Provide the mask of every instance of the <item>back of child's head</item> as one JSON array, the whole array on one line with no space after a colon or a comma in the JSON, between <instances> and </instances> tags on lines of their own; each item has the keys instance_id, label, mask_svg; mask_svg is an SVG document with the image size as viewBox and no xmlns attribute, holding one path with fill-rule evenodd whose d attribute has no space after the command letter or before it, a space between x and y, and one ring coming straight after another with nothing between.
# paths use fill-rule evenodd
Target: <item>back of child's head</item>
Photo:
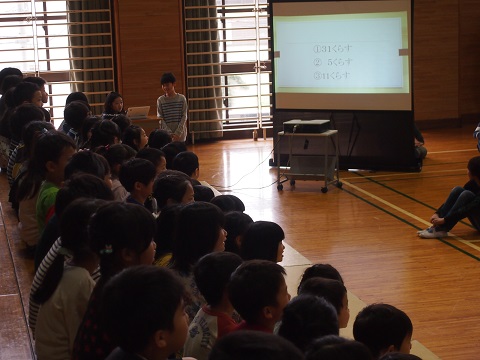
<instances>
[{"instance_id":1,"label":"back of child's head","mask_svg":"<svg viewBox=\"0 0 480 360\"><path fill-rule=\"evenodd\" d=\"M10 67L6 67L1 70L0 71L0 90L6 77L11 76L17 76L23 78L23 74L18 68ZM3 95L4 93L5 92L1 92L0 94Z\"/></svg>"},{"instance_id":2,"label":"back of child's head","mask_svg":"<svg viewBox=\"0 0 480 360\"><path fill-rule=\"evenodd\" d=\"M155 129L149 134L148 145L151 148L161 149L166 145L172 141L171 135L165 130L159 129Z\"/></svg>"},{"instance_id":3,"label":"back of child's head","mask_svg":"<svg viewBox=\"0 0 480 360\"><path fill-rule=\"evenodd\" d=\"M135 266L124 270L109 280L104 289L101 301L101 311L106 332L112 337L113 342L129 354L142 353L150 343L154 342L154 335L159 331L167 332L166 336L162 336L162 340L165 344L162 353L173 353L179 350L186 339L188 326L182 304L185 294L185 290L181 279L173 272L166 268L151 266ZM181 316L185 317L182 322Z\"/></svg>"},{"instance_id":4,"label":"back of child's head","mask_svg":"<svg viewBox=\"0 0 480 360\"><path fill-rule=\"evenodd\" d=\"M308 360L336 360L340 359L345 360L373 360L372 355L367 347L363 344L357 341L348 339L335 335L328 335L313 341L313 342L306 352L305 359Z\"/></svg>"},{"instance_id":5,"label":"back of child's head","mask_svg":"<svg viewBox=\"0 0 480 360\"><path fill-rule=\"evenodd\" d=\"M476 157L471 158L468 163L467 167L471 175L480 178L480 156L476 156Z\"/></svg>"},{"instance_id":6,"label":"back of child's head","mask_svg":"<svg viewBox=\"0 0 480 360\"><path fill-rule=\"evenodd\" d=\"M246 261L237 268L231 276L228 286L228 291L230 300L235 309L244 320L249 323L256 323L261 314L265 306L274 306L278 304L278 295L281 290L282 286L285 286L285 277L286 273L284 268L276 263L269 261L259 260Z\"/></svg>"},{"instance_id":7,"label":"back of child's head","mask_svg":"<svg viewBox=\"0 0 480 360\"><path fill-rule=\"evenodd\" d=\"M340 274L336 268L329 264L314 264L306 269L303 273L299 283L297 293L303 284L303 283L309 279L315 277L327 278L328 279L337 280L343 284L344 282Z\"/></svg>"},{"instance_id":8,"label":"back of child's head","mask_svg":"<svg viewBox=\"0 0 480 360\"><path fill-rule=\"evenodd\" d=\"M339 328L337 316L337 312L331 304L323 298L307 294L305 295L300 295L291 300L283 310L282 322L278 330L278 334L295 344L304 353L308 346L317 338L329 335L339 335Z\"/></svg>"},{"instance_id":9,"label":"back of child's head","mask_svg":"<svg viewBox=\"0 0 480 360\"><path fill-rule=\"evenodd\" d=\"M21 140L22 132L24 127L29 123L36 120L40 121L44 121L44 114L41 108L30 103L25 103L16 107L12 115L10 124L11 128L12 139L19 141Z\"/></svg>"},{"instance_id":10,"label":"back of child's head","mask_svg":"<svg viewBox=\"0 0 480 360\"><path fill-rule=\"evenodd\" d=\"M87 105L82 101L73 101L66 106L64 110L64 119L66 124L76 131L80 131L82 127L84 121L89 115L90 111Z\"/></svg>"},{"instance_id":11,"label":"back of child's head","mask_svg":"<svg viewBox=\"0 0 480 360\"><path fill-rule=\"evenodd\" d=\"M75 101L83 101L88 107L90 110L90 107L88 99L86 95L82 92L73 92L69 94L66 99L65 106L66 106L72 102Z\"/></svg>"},{"instance_id":12,"label":"back of child's head","mask_svg":"<svg viewBox=\"0 0 480 360\"><path fill-rule=\"evenodd\" d=\"M222 209L222 211L226 212L233 211L241 211L241 212L245 211L245 207L244 204L241 199L234 195L228 194L223 195L223 194L215 197L210 201Z\"/></svg>"},{"instance_id":13,"label":"back of child's head","mask_svg":"<svg viewBox=\"0 0 480 360\"><path fill-rule=\"evenodd\" d=\"M76 145L70 137L57 131L53 130L54 131L45 131L40 134L32 150L32 155L28 163L26 177L21 183L18 190L18 200L28 199L34 196L38 191L42 182L45 178L47 171L47 163L51 161L57 163L64 152L67 148L76 149Z\"/></svg>"},{"instance_id":14,"label":"back of child's head","mask_svg":"<svg viewBox=\"0 0 480 360\"><path fill-rule=\"evenodd\" d=\"M112 91L106 97L104 105L104 113L107 114L115 114L118 112L113 110L112 105L115 100L122 97L120 93Z\"/></svg>"},{"instance_id":15,"label":"back of child's head","mask_svg":"<svg viewBox=\"0 0 480 360\"><path fill-rule=\"evenodd\" d=\"M44 78L37 76L28 76L30 77L25 77L24 80L26 82L30 82L36 84L40 89L46 85L47 83L47 82Z\"/></svg>"},{"instance_id":16,"label":"back of child's head","mask_svg":"<svg viewBox=\"0 0 480 360\"><path fill-rule=\"evenodd\" d=\"M194 268L194 274L195 282L200 292L206 301L208 305L213 306L219 305L226 291L231 275L234 271L243 261L237 254L226 252L215 252L206 255L199 259Z\"/></svg>"},{"instance_id":17,"label":"back of child's head","mask_svg":"<svg viewBox=\"0 0 480 360\"><path fill-rule=\"evenodd\" d=\"M225 251L233 252L240 255L240 246L243 236L249 225L253 223L252 218L248 215L242 212L238 211L230 211L225 214L225 227L224 227L227 232L227 237L225 243Z\"/></svg>"},{"instance_id":18,"label":"back of child's head","mask_svg":"<svg viewBox=\"0 0 480 360\"><path fill-rule=\"evenodd\" d=\"M166 72L162 74L161 81L161 85L171 83L173 84L176 83L176 79L175 75L171 72Z\"/></svg>"},{"instance_id":19,"label":"back of child's head","mask_svg":"<svg viewBox=\"0 0 480 360\"><path fill-rule=\"evenodd\" d=\"M90 198L92 199L81 198L72 202L64 211L60 224L60 233L62 244L63 252L58 254L55 258L51 259L52 263L45 275L45 278L41 285L32 295L37 302L42 304L49 299L56 289L62 277L65 258L63 255L69 254L77 263L84 263L89 260L94 261L95 257L87 235L87 231L89 220L93 213L101 206L105 205L107 201Z\"/></svg>"},{"instance_id":20,"label":"back of child's head","mask_svg":"<svg viewBox=\"0 0 480 360\"><path fill-rule=\"evenodd\" d=\"M150 161L143 159L136 158L132 158L123 163L120 169L119 175L119 179L121 183L128 192L132 192L135 188L135 183L139 182L140 183L146 186L155 179L156 174L156 170L154 166Z\"/></svg>"},{"instance_id":21,"label":"back of child's head","mask_svg":"<svg viewBox=\"0 0 480 360\"><path fill-rule=\"evenodd\" d=\"M173 204L175 205L170 205L163 208L156 220L157 226L156 234L154 239L156 244L156 251L157 257L164 254L173 252L173 248L176 225L180 211L184 205L180 204Z\"/></svg>"},{"instance_id":22,"label":"back of child's head","mask_svg":"<svg viewBox=\"0 0 480 360\"><path fill-rule=\"evenodd\" d=\"M125 114L116 114L116 116L112 117L111 120L112 121L119 127L121 134L123 134L126 128L127 129L131 124L132 126L132 122L130 118Z\"/></svg>"},{"instance_id":23,"label":"back of child's head","mask_svg":"<svg viewBox=\"0 0 480 360\"><path fill-rule=\"evenodd\" d=\"M48 122L42 121L31 121L22 129L22 133L21 137L25 147L26 152L30 155L35 145L36 141L44 132L55 131L54 125Z\"/></svg>"},{"instance_id":24,"label":"back of child's head","mask_svg":"<svg viewBox=\"0 0 480 360\"><path fill-rule=\"evenodd\" d=\"M382 356L381 356L379 360L423 360L420 357L412 354L408 354L397 352L389 352Z\"/></svg>"},{"instance_id":25,"label":"back of child's head","mask_svg":"<svg viewBox=\"0 0 480 360\"><path fill-rule=\"evenodd\" d=\"M64 175L65 173L65 179L69 179L73 175L79 173L84 173L91 174L105 181L111 173L109 164L104 157L89 150L84 150L78 152L74 154L68 162L65 168Z\"/></svg>"},{"instance_id":26,"label":"back of child's head","mask_svg":"<svg viewBox=\"0 0 480 360\"><path fill-rule=\"evenodd\" d=\"M172 263L174 268L179 271L185 273L191 272L194 265L202 256L214 251L223 251L223 243L218 245L219 236L223 228L224 220L224 216L220 209L212 204L204 202L194 202L184 206L180 211L178 218L173 250L172 257ZM216 247L221 244L221 250Z\"/></svg>"},{"instance_id":27,"label":"back of child's head","mask_svg":"<svg viewBox=\"0 0 480 360\"><path fill-rule=\"evenodd\" d=\"M214 193L213 191L210 187L203 185L193 185L194 195L194 199L195 201L199 201L210 202L210 200L214 197Z\"/></svg>"},{"instance_id":28,"label":"back of child's head","mask_svg":"<svg viewBox=\"0 0 480 360\"><path fill-rule=\"evenodd\" d=\"M162 171L166 170L166 166L165 155L161 150L155 148L145 147L144 148L139 150L136 155L137 158L140 158L145 159L151 161L154 165L157 171L157 175L161 173Z\"/></svg>"},{"instance_id":29,"label":"back of child's head","mask_svg":"<svg viewBox=\"0 0 480 360\"><path fill-rule=\"evenodd\" d=\"M218 339L213 347L209 356L209 360L299 360L305 359L302 352L289 341L279 336L259 331L237 331L228 334Z\"/></svg>"},{"instance_id":30,"label":"back of child's head","mask_svg":"<svg viewBox=\"0 0 480 360\"><path fill-rule=\"evenodd\" d=\"M165 153L166 165L167 169L172 169L173 161L173 160L178 153L185 151L187 151L187 148L185 144L186 143L175 141L167 144L163 147L160 149Z\"/></svg>"},{"instance_id":31,"label":"back of child's head","mask_svg":"<svg viewBox=\"0 0 480 360\"><path fill-rule=\"evenodd\" d=\"M94 149L100 146L112 145L117 143L121 140L121 135L119 127L113 122L110 120L101 120L94 124L91 130L92 135L91 135L89 147L90 149Z\"/></svg>"},{"instance_id":32,"label":"back of child's head","mask_svg":"<svg viewBox=\"0 0 480 360\"><path fill-rule=\"evenodd\" d=\"M346 301L347 291L344 285L337 280L328 279L319 277L314 277L305 281L299 289L298 294L309 294L325 298L328 301L333 305L336 310L339 317L339 324L342 328L346 326L348 322L349 314L347 317L348 303L343 303Z\"/></svg>"},{"instance_id":33,"label":"back of child's head","mask_svg":"<svg viewBox=\"0 0 480 360\"><path fill-rule=\"evenodd\" d=\"M161 209L167 205L177 203L177 204L190 202L194 200L192 195L194 195L191 180L186 174L172 170L166 170L159 174L155 180L153 191L153 195L157 201L159 209ZM186 198L190 190L191 192L191 199Z\"/></svg>"},{"instance_id":34,"label":"back of child's head","mask_svg":"<svg viewBox=\"0 0 480 360\"><path fill-rule=\"evenodd\" d=\"M93 127L96 123L100 121L100 118L97 116L91 115L86 117L83 121L80 131L80 138L79 147L83 149L84 146L89 140L91 136L91 131Z\"/></svg>"},{"instance_id":35,"label":"back of child's head","mask_svg":"<svg viewBox=\"0 0 480 360\"><path fill-rule=\"evenodd\" d=\"M384 304L380 303L367 306L358 313L353 325L353 333L355 340L359 341L366 345L370 350L375 360L392 347L391 351L400 351L406 338L412 335L413 331L413 326L411 321L406 313L389 304Z\"/></svg>"},{"instance_id":36,"label":"back of child's head","mask_svg":"<svg viewBox=\"0 0 480 360\"><path fill-rule=\"evenodd\" d=\"M141 263L141 254L150 247L155 233L155 219L147 209L142 206L126 203L112 202L102 207L101 207L91 219L89 225L89 235L95 251L100 257L100 268L103 280L107 278L126 267ZM129 250L128 253L135 256L127 264L124 258L124 250ZM153 256L151 260L153 263Z\"/></svg>"},{"instance_id":37,"label":"back of child's head","mask_svg":"<svg viewBox=\"0 0 480 360\"><path fill-rule=\"evenodd\" d=\"M95 152L103 156L107 161L110 167L112 173L117 177L121 165L128 160L135 157L136 153L130 146L122 144L115 144L113 145L101 146L96 148Z\"/></svg>"},{"instance_id":38,"label":"back of child's head","mask_svg":"<svg viewBox=\"0 0 480 360\"><path fill-rule=\"evenodd\" d=\"M199 167L199 163L198 156L194 153L190 151L184 151L179 153L174 157L172 165L172 169L175 170L180 171L186 174L191 177L195 174L196 171Z\"/></svg>"},{"instance_id":39,"label":"back of child's head","mask_svg":"<svg viewBox=\"0 0 480 360\"><path fill-rule=\"evenodd\" d=\"M140 146L142 140L142 136L145 136L145 132L144 132L143 128L137 125L130 125L123 131L122 138L122 143L130 146L136 151L140 151L138 150L145 148Z\"/></svg>"},{"instance_id":40,"label":"back of child's head","mask_svg":"<svg viewBox=\"0 0 480 360\"><path fill-rule=\"evenodd\" d=\"M23 81L23 80L22 76L16 75L7 75L3 80L0 87L1 94L5 94L7 91L15 87Z\"/></svg>"},{"instance_id":41,"label":"back of child's head","mask_svg":"<svg viewBox=\"0 0 480 360\"><path fill-rule=\"evenodd\" d=\"M34 97L39 90L40 92L40 88L36 84L29 82L22 81L15 87L13 91L13 95L15 106L18 106L25 102L33 102Z\"/></svg>"},{"instance_id":42,"label":"back of child's head","mask_svg":"<svg viewBox=\"0 0 480 360\"><path fill-rule=\"evenodd\" d=\"M55 212L58 217L61 218L63 212L66 207L77 198L94 198L112 201L114 197L110 187L106 184L104 180L94 175L85 173L79 173L70 177L58 191L55 202Z\"/></svg>"},{"instance_id":43,"label":"back of child's head","mask_svg":"<svg viewBox=\"0 0 480 360\"><path fill-rule=\"evenodd\" d=\"M240 249L240 254L244 260L260 259L278 262L278 249L279 245L285 237L283 230L278 224L268 221L256 221L249 225L249 226L245 232L243 237Z\"/></svg>"}]
</instances>

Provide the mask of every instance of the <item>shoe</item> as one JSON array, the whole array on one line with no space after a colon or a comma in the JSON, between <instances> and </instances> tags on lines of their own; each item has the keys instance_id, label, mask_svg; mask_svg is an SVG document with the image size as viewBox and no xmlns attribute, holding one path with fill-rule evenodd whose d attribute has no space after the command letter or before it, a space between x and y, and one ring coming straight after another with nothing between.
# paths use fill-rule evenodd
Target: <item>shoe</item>
<instances>
[{"instance_id":1,"label":"shoe","mask_svg":"<svg viewBox=\"0 0 480 360\"><path fill-rule=\"evenodd\" d=\"M424 230L421 230L417 231L417 235L418 234L422 233L426 231L430 231L434 229L434 227L432 226Z\"/></svg>"},{"instance_id":2,"label":"shoe","mask_svg":"<svg viewBox=\"0 0 480 360\"><path fill-rule=\"evenodd\" d=\"M437 238L441 238L449 236L447 231L438 231L436 230L432 227L431 227L417 233L419 237L424 238L430 239Z\"/></svg>"}]
</instances>

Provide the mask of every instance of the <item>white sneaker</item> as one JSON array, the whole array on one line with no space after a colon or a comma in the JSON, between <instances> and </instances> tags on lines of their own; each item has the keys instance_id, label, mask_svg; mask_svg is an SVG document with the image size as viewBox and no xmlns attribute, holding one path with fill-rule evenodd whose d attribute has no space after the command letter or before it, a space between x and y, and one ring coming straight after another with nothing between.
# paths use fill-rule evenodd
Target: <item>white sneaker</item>
<instances>
[{"instance_id":1,"label":"white sneaker","mask_svg":"<svg viewBox=\"0 0 480 360\"><path fill-rule=\"evenodd\" d=\"M419 237L424 238L430 239L435 238L441 238L449 236L447 231L437 231L432 227L431 227L421 231L420 231L417 233Z\"/></svg>"}]
</instances>

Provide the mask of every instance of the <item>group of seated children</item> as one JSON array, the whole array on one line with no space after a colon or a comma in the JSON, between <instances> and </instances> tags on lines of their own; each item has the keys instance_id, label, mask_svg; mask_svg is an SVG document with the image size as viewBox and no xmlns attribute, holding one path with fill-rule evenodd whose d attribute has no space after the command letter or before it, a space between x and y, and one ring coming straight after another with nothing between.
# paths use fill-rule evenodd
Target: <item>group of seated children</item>
<instances>
[{"instance_id":1,"label":"group of seated children","mask_svg":"<svg viewBox=\"0 0 480 360\"><path fill-rule=\"evenodd\" d=\"M340 274L331 266L318 264L306 269L299 286L298 296L291 299L285 280L286 271L279 263L283 258L285 233L279 225L270 221L255 221L245 213L245 204L235 195L215 195L211 188L199 182L199 158L185 147L185 132L174 125L173 116L185 112L185 99L175 92L173 74L167 74L161 79L165 95L158 99L158 112L165 124L148 138L142 129L130 123L123 113L123 100L119 94L111 93L107 98L103 119L92 117L87 99L83 93L73 93L67 99L64 122L58 131L47 121L41 108L41 85L22 85L26 80L15 74L7 83L15 84L11 95L1 96L9 110L11 96L16 106L6 120L11 125L10 142L16 144L10 155L11 201L18 213L20 237L35 257L36 272L31 289L29 305L29 325L35 340L37 359L163 359L184 356L199 359L378 359L388 353L388 359L399 359L392 352L409 353L413 326L406 314L390 305L378 304L368 306L354 319L354 341L339 337L339 329L347 326L349 315L347 291Z\"/></svg>"}]
</instances>

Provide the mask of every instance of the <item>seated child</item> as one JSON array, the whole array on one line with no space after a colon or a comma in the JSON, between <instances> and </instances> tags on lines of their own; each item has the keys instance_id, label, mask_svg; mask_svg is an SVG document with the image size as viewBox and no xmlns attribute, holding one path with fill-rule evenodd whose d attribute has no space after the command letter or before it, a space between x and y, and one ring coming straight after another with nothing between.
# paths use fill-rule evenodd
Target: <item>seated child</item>
<instances>
[{"instance_id":1,"label":"seated child","mask_svg":"<svg viewBox=\"0 0 480 360\"><path fill-rule=\"evenodd\" d=\"M160 149L165 153L166 161L166 165L167 169L172 169L173 161L173 160L178 153L185 151L187 151L187 148L184 142L174 141L167 144Z\"/></svg>"},{"instance_id":2,"label":"seated child","mask_svg":"<svg viewBox=\"0 0 480 360\"><path fill-rule=\"evenodd\" d=\"M183 172L191 178L194 185L200 185L200 182L198 181L199 175L199 163L198 156L194 153L190 151L184 151L179 153L174 157L172 165L172 169Z\"/></svg>"},{"instance_id":3,"label":"seated child","mask_svg":"<svg viewBox=\"0 0 480 360\"><path fill-rule=\"evenodd\" d=\"M237 268L231 277L228 289L230 300L236 310L243 320L237 327L236 330L257 330L269 333L273 333L275 324L282 318L283 310L290 300L290 295L288 291L285 279L286 274L284 268L274 262L263 260L251 260L245 262Z\"/></svg>"},{"instance_id":4,"label":"seated child","mask_svg":"<svg viewBox=\"0 0 480 360\"><path fill-rule=\"evenodd\" d=\"M152 194L154 181L156 174L156 170L154 166L149 160L134 158L127 161L121 166L119 174L119 180L125 188L130 194L125 201L129 203L137 204L143 206L150 195ZM149 209L153 212L156 212L156 209Z\"/></svg>"},{"instance_id":5,"label":"seated child","mask_svg":"<svg viewBox=\"0 0 480 360\"><path fill-rule=\"evenodd\" d=\"M374 360L368 348L363 344L357 341L344 338L334 335L328 335L314 341L310 348L306 351L306 360L335 360L339 359L346 360Z\"/></svg>"},{"instance_id":6,"label":"seated child","mask_svg":"<svg viewBox=\"0 0 480 360\"><path fill-rule=\"evenodd\" d=\"M173 204L175 205L170 205L163 208L156 220L157 228L154 240L156 244L156 248L155 265L160 266L168 266L171 259L174 245L174 234L179 213L183 206L182 204Z\"/></svg>"},{"instance_id":7,"label":"seated child","mask_svg":"<svg viewBox=\"0 0 480 360\"><path fill-rule=\"evenodd\" d=\"M338 318L338 324L340 328L345 328L348 324L350 313L348 305L348 300L347 291L344 285L339 282L340 281L318 277L314 277L305 281L299 289L299 294L309 294L325 298L329 302L333 305L336 310Z\"/></svg>"},{"instance_id":8,"label":"seated child","mask_svg":"<svg viewBox=\"0 0 480 360\"><path fill-rule=\"evenodd\" d=\"M205 300L197 288L193 274L193 268L197 261L204 255L214 252L220 252L224 251L224 242L227 234L223 228L224 220L224 216L220 209L212 204L204 202L193 202L182 207L178 216L173 249L170 267L179 273L191 294L191 300L185 307L191 321L194 318L201 306L205 304Z\"/></svg>"},{"instance_id":9,"label":"seated child","mask_svg":"<svg viewBox=\"0 0 480 360\"><path fill-rule=\"evenodd\" d=\"M239 331L228 334L217 341L210 354L209 360L299 360L303 360L304 357L300 350L287 340L279 336L259 331Z\"/></svg>"},{"instance_id":10,"label":"seated child","mask_svg":"<svg viewBox=\"0 0 480 360\"><path fill-rule=\"evenodd\" d=\"M187 125L186 127L188 105L185 96L180 94L176 93L175 89L176 79L173 73L164 73L161 78L161 85L165 94L161 96L157 99L157 115L159 119L159 125L160 129L168 131L171 136L173 141L185 142L187 134Z\"/></svg>"},{"instance_id":11,"label":"seated child","mask_svg":"<svg viewBox=\"0 0 480 360\"><path fill-rule=\"evenodd\" d=\"M238 211L230 211L225 214L225 229L227 232L227 238L225 242L225 251L233 252L240 255L240 249L243 236L249 225L253 223L252 218L248 215L242 212Z\"/></svg>"},{"instance_id":12,"label":"seated child","mask_svg":"<svg viewBox=\"0 0 480 360\"><path fill-rule=\"evenodd\" d=\"M135 151L129 146L122 144L117 144L110 146L102 146L97 148L96 152L104 157L108 161L111 171L112 191L114 195L116 201L125 201L129 194L128 192L120 182L119 177L120 170L123 164L127 161L135 157Z\"/></svg>"},{"instance_id":13,"label":"seated child","mask_svg":"<svg viewBox=\"0 0 480 360\"><path fill-rule=\"evenodd\" d=\"M64 110L64 120L68 127L67 135L71 137L75 142L79 149L82 140L80 135L83 124L86 118L90 115L90 111L87 105L82 101L73 101L66 106Z\"/></svg>"},{"instance_id":14,"label":"seated child","mask_svg":"<svg viewBox=\"0 0 480 360\"><path fill-rule=\"evenodd\" d=\"M35 333L35 348L37 359L68 359L72 357L73 344L78 328L86 310L89 299L95 283L91 275L98 265L98 257L91 249L87 235L87 228L90 217L100 206L106 204L104 200L84 199L78 199L68 206L63 215L60 226L60 232L64 251L58 253L47 273L42 284L32 295L36 302L41 304L38 314ZM67 253L69 259L65 262Z\"/></svg>"},{"instance_id":15,"label":"seated child","mask_svg":"<svg viewBox=\"0 0 480 360\"><path fill-rule=\"evenodd\" d=\"M339 331L337 315L336 311L330 303L323 298L314 295L304 294L296 297L289 302L284 309L281 325L278 330L278 334L290 341L295 345L304 353L306 350L315 339L328 335L338 335Z\"/></svg>"},{"instance_id":16,"label":"seated child","mask_svg":"<svg viewBox=\"0 0 480 360\"><path fill-rule=\"evenodd\" d=\"M340 274L336 268L329 264L314 264L304 270L298 286L297 293L298 293L300 288L303 284L307 280L314 277L318 277L330 279L339 281L340 283L345 284Z\"/></svg>"},{"instance_id":17,"label":"seated child","mask_svg":"<svg viewBox=\"0 0 480 360\"><path fill-rule=\"evenodd\" d=\"M166 162L165 155L161 150L154 148L145 147L137 152L136 157L139 158L145 159L151 161L154 165L156 169L156 174L157 176L162 172L166 170Z\"/></svg>"},{"instance_id":18,"label":"seated child","mask_svg":"<svg viewBox=\"0 0 480 360\"><path fill-rule=\"evenodd\" d=\"M193 357L199 360L207 360L210 352L215 342L225 334L232 331L237 324L232 317L234 309L228 297L227 289L227 285L234 270L242 263L242 259L236 254L225 252L215 252L203 256L196 264L194 268L194 275L195 281L200 292L207 303L198 311L189 327L189 331L184 348L184 355Z\"/></svg>"},{"instance_id":19,"label":"seated child","mask_svg":"<svg viewBox=\"0 0 480 360\"><path fill-rule=\"evenodd\" d=\"M213 191L210 187L202 185L193 185L194 193L194 197L195 201L201 201L210 202L211 199L215 196Z\"/></svg>"},{"instance_id":20,"label":"seated child","mask_svg":"<svg viewBox=\"0 0 480 360\"><path fill-rule=\"evenodd\" d=\"M240 254L244 260L261 259L276 262L281 262L283 258L283 252L285 248L282 241L285 237L283 230L278 224L268 221L257 221L249 225L244 234L240 249Z\"/></svg>"},{"instance_id":21,"label":"seated child","mask_svg":"<svg viewBox=\"0 0 480 360\"><path fill-rule=\"evenodd\" d=\"M391 305L385 304L373 304L367 306L358 313L353 325L353 333L355 340L359 341L366 345L370 350L374 359L378 359L383 355L389 352L399 352L409 354L411 347L411 340L413 332L413 325L408 315L404 312Z\"/></svg>"},{"instance_id":22,"label":"seated child","mask_svg":"<svg viewBox=\"0 0 480 360\"><path fill-rule=\"evenodd\" d=\"M187 317L184 310L185 289L179 278L169 269L150 266L137 266L125 270L114 277L106 284L101 301L101 311L107 334L112 338L112 342L118 346L106 359L111 360L129 359L148 360L164 360L172 354L180 350L184 344L188 329Z\"/></svg>"},{"instance_id":23,"label":"seated child","mask_svg":"<svg viewBox=\"0 0 480 360\"><path fill-rule=\"evenodd\" d=\"M122 135L124 133L125 129L131 125L132 125L132 122L130 118L125 114L119 114L117 115L111 119L111 121L118 125L119 128Z\"/></svg>"},{"instance_id":24,"label":"seated child","mask_svg":"<svg viewBox=\"0 0 480 360\"><path fill-rule=\"evenodd\" d=\"M132 147L137 152L142 149L147 145L148 138L143 128L137 125L130 125L123 131L122 136L122 143Z\"/></svg>"},{"instance_id":25,"label":"seated child","mask_svg":"<svg viewBox=\"0 0 480 360\"><path fill-rule=\"evenodd\" d=\"M39 87L42 94L42 103L43 103L41 108L40 108L44 115L45 119L47 122L51 122L51 116L48 110L44 108L43 109L43 104L46 104L48 101L48 94L45 88L47 84L46 80L41 77L35 76L31 76L24 78L25 83L26 82L30 82L35 84Z\"/></svg>"},{"instance_id":26,"label":"seated child","mask_svg":"<svg viewBox=\"0 0 480 360\"><path fill-rule=\"evenodd\" d=\"M172 139L167 130L155 129L150 133L148 143L148 147L152 148L161 149L166 145L171 142L172 142Z\"/></svg>"},{"instance_id":27,"label":"seated child","mask_svg":"<svg viewBox=\"0 0 480 360\"><path fill-rule=\"evenodd\" d=\"M106 120L110 120L116 116L120 114L125 114L125 111L123 109L123 99L122 97L119 93L111 91L107 96L104 105L104 110L102 114L102 119Z\"/></svg>"},{"instance_id":28,"label":"seated child","mask_svg":"<svg viewBox=\"0 0 480 360\"><path fill-rule=\"evenodd\" d=\"M194 201L194 192L191 180L186 174L172 170L166 170L159 174L155 180L153 190L153 195L157 202L158 209L161 211L166 205L181 204L187 204Z\"/></svg>"},{"instance_id":29,"label":"seated child","mask_svg":"<svg viewBox=\"0 0 480 360\"><path fill-rule=\"evenodd\" d=\"M100 118L96 116L92 115L85 117L82 126L80 130L79 139L78 144L79 142L79 149L81 149L85 148L85 144L88 144L92 134L92 129L96 123L100 121Z\"/></svg>"},{"instance_id":30,"label":"seated child","mask_svg":"<svg viewBox=\"0 0 480 360\"><path fill-rule=\"evenodd\" d=\"M143 207L126 203L112 202L100 208L90 220L88 228L88 235L95 251L100 258L100 265L101 277L97 282L90 298L88 306L76 336L72 359L78 359L97 360L106 358L116 345L107 334L101 318L104 312L100 307L100 303L105 285L109 279L126 268L138 265L150 265L154 262L155 244L152 240L155 232L155 220L151 213ZM125 289L136 298L141 298L140 292L129 287ZM139 328L131 328L131 330L138 332ZM122 301L116 303L123 303L127 300L122 297ZM129 308L135 314L135 308ZM157 306L160 299L156 298Z\"/></svg>"},{"instance_id":31,"label":"seated child","mask_svg":"<svg viewBox=\"0 0 480 360\"><path fill-rule=\"evenodd\" d=\"M221 208L225 213L231 211L237 211L244 212L245 210L245 206L241 199L234 195L228 194L224 195L219 195L214 198L209 202L211 202Z\"/></svg>"},{"instance_id":32,"label":"seated child","mask_svg":"<svg viewBox=\"0 0 480 360\"><path fill-rule=\"evenodd\" d=\"M112 145L120 143L121 137L121 133L119 127L113 122L109 120L100 120L94 124L91 130L91 136L89 140L85 145L84 143L85 148L92 150L95 150L97 147L102 146Z\"/></svg>"},{"instance_id":33,"label":"seated child","mask_svg":"<svg viewBox=\"0 0 480 360\"><path fill-rule=\"evenodd\" d=\"M468 218L475 229L480 232L480 155L470 159L467 166L469 181L462 187L458 186L454 187L445 201L435 212L430 219L432 226L417 233L419 237L426 238L440 238L448 236L448 232L461 220L466 217Z\"/></svg>"}]
</instances>

